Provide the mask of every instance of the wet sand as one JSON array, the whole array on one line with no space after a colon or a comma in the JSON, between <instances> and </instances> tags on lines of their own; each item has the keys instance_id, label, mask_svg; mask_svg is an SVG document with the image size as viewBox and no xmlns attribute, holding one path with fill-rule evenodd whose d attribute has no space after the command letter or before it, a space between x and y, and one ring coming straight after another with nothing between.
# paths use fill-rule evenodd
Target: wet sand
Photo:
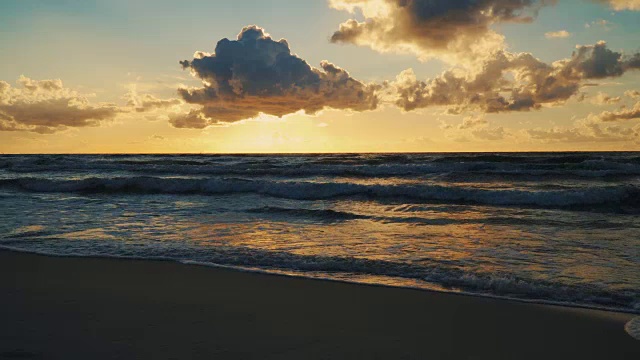
<instances>
[{"instance_id":1,"label":"wet sand","mask_svg":"<svg viewBox=\"0 0 640 360\"><path fill-rule=\"evenodd\" d=\"M0 251L0 359L640 359L640 343L624 332L624 324L634 316L628 314L524 303L452 294L267 275L157 261L73 258L60 258Z\"/></svg>"}]
</instances>

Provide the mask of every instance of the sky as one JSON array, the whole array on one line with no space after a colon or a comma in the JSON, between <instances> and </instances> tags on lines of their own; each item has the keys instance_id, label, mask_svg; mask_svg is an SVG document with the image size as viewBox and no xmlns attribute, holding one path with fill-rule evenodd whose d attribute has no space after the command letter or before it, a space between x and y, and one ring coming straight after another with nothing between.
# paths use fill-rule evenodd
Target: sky
<instances>
[{"instance_id":1,"label":"sky","mask_svg":"<svg viewBox=\"0 0 640 360\"><path fill-rule=\"evenodd\" d=\"M277 0L193 1L93 0L4 0L0 6L0 153L245 153L493 151L553 151L640 150L640 0Z\"/></svg>"}]
</instances>

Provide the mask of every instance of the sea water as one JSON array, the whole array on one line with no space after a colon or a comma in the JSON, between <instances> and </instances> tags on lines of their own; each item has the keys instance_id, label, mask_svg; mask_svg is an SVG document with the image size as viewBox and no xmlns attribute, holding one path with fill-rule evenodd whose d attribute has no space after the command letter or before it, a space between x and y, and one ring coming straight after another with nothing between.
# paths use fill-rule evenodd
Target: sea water
<instances>
[{"instance_id":1,"label":"sea water","mask_svg":"<svg viewBox=\"0 0 640 360\"><path fill-rule=\"evenodd\" d=\"M562 153L468 154L194 155L0 155L0 248L56 255L162 259L290 275L428 289L618 310L640 313L640 153Z\"/></svg>"}]
</instances>

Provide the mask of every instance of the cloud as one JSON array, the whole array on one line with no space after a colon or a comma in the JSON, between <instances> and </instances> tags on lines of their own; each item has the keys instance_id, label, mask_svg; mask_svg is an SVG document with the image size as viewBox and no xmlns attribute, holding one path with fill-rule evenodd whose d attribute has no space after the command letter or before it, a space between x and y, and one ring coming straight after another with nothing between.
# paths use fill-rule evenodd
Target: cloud
<instances>
[{"instance_id":1,"label":"cloud","mask_svg":"<svg viewBox=\"0 0 640 360\"><path fill-rule=\"evenodd\" d=\"M608 21L604 19L599 19L585 24L585 28L590 28L593 26L598 26L602 28L602 29L606 31L610 31L611 29L610 25L612 25L611 22Z\"/></svg>"},{"instance_id":2,"label":"cloud","mask_svg":"<svg viewBox=\"0 0 640 360\"><path fill-rule=\"evenodd\" d=\"M576 76L582 79L600 79L610 77L615 77L623 75L627 70L640 69L640 52L624 58L622 53L616 52L608 49L605 41L601 41L593 45L577 46L572 58L559 62L565 72L570 72L572 76Z\"/></svg>"},{"instance_id":3,"label":"cloud","mask_svg":"<svg viewBox=\"0 0 640 360\"><path fill-rule=\"evenodd\" d=\"M458 114L468 111L479 111L487 113L536 110L545 105L555 105L563 103L578 93L584 81L622 76L626 71L640 68L639 54L625 57L620 53L612 51L606 47L606 43L600 42L594 45L578 46L571 57L551 64L544 63L529 53L511 53L504 51L495 52L490 58L484 61L478 72L465 72L455 68L444 72L438 77L425 81L418 81L411 69L403 71L391 85L397 95L396 104L406 111L434 106L447 106L447 113Z\"/></svg>"},{"instance_id":4,"label":"cloud","mask_svg":"<svg viewBox=\"0 0 640 360\"><path fill-rule=\"evenodd\" d=\"M366 46L381 52L413 53L423 60L437 57L453 62L476 59L504 47L504 37L491 29L492 25L500 23L527 23L533 20L541 7L555 3L555 0L464 0L458 1L436 0L329 0L329 5L333 8L350 12L361 11L366 21L351 19L340 25L339 29L332 35L331 41L335 43L345 43Z\"/></svg>"},{"instance_id":5,"label":"cloud","mask_svg":"<svg viewBox=\"0 0 640 360\"><path fill-rule=\"evenodd\" d=\"M172 126L176 128L187 129L203 129L217 123L208 118L199 110L191 110L188 114L174 113L169 114L169 122Z\"/></svg>"},{"instance_id":6,"label":"cloud","mask_svg":"<svg viewBox=\"0 0 640 360\"><path fill-rule=\"evenodd\" d=\"M627 97L634 99L640 99L640 91L636 90L629 90L624 93L624 95Z\"/></svg>"},{"instance_id":7,"label":"cloud","mask_svg":"<svg viewBox=\"0 0 640 360\"><path fill-rule=\"evenodd\" d=\"M63 130L70 127L90 127L99 126L102 122L113 120L122 110L114 104L91 104L86 96L75 91L64 87L61 80L35 80L22 76L18 80L19 87L13 87L6 82L0 80L0 131L29 131L44 134L48 134Z\"/></svg>"},{"instance_id":8,"label":"cloud","mask_svg":"<svg viewBox=\"0 0 640 360\"><path fill-rule=\"evenodd\" d=\"M148 94L138 94L133 88L124 96L127 101L127 106L133 107L136 112L146 112L158 109L170 107L182 104L183 102L179 99L160 99L152 95Z\"/></svg>"},{"instance_id":9,"label":"cloud","mask_svg":"<svg viewBox=\"0 0 640 360\"><path fill-rule=\"evenodd\" d=\"M261 28L253 25L244 28L235 40L223 39L217 43L214 53L196 52L194 59L179 62L186 69L190 69L193 75L202 80L203 88L180 88L178 92L181 98L189 104L200 105L201 109L182 115L174 114L171 118L171 124L176 127L189 128L203 128L211 125L229 123L256 117L261 113L280 117L301 111L311 115L326 108L345 109L356 111L372 110L377 108L380 85L366 84L351 77L347 71L327 61L322 61L320 68L314 68L304 60L292 53L286 40L275 41Z\"/></svg>"},{"instance_id":10,"label":"cloud","mask_svg":"<svg viewBox=\"0 0 640 360\"><path fill-rule=\"evenodd\" d=\"M607 5L613 9L618 11L625 10L640 10L640 0L596 0L596 1Z\"/></svg>"},{"instance_id":11,"label":"cloud","mask_svg":"<svg viewBox=\"0 0 640 360\"><path fill-rule=\"evenodd\" d=\"M479 116L468 116L464 118L462 122L456 126L441 121L440 128L445 131L445 136L450 139L457 142L484 141L502 140L512 135L502 127L489 127L489 122L481 115Z\"/></svg>"},{"instance_id":12,"label":"cloud","mask_svg":"<svg viewBox=\"0 0 640 360\"><path fill-rule=\"evenodd\" d=\"M460 130L470 129L475 128L486 126L488 123L488 121L482 117L477 117L469 116L464 118L462 123L456 127Z\"/></svg>"},{"instance_id":13,"label":"cloud","mask_svg":"<svg viewBox=\"0 0 640 360\"><path fill-rule=\"evenodd\" d=\"M498 127L496 128L484 128L472 131L472 134L476 139L493 141L498 140L502 140L506 138L510 134L502 127Z\"/></svg>"},{"instance_id":14,"label":"cloud","mask_svg":"<svg viewBox=\"0 0 640 360\"><path fill-rule=\"evenodd\" d=\"M623 108L613 112L605 111L596 116L597 119L603 122L614 122L640 119L640 102L637 102L633 107L629 108Z\"/></svg>"},{"instance_id":15,"label":"cloud","mask_svg":"<svg viewBox=\"0 0 640 360\"><path fill-rule=\"evenodd\" d=\"M599 105L608 105L615 104L619 103L622 99L621 97L613 97L609 95L602 92L598 92L597 96L592 97L590 101L592 104Z\"/></svg>"},{"instance_id":16,"label":"cloud","mask_svg":"<svg viewBox=\"0 0 640 360\"><path fill-rule=\"evenodd\" d=\"M640 141L640 124L633 127L623 127L615 125L611 126L607 126L591 121L579 121L572 127L558 127L550 129L531 129L523 131L531 139L549 143L550 142L567 142L571 143L588 142L627 142L631 141L636 142Z\"/></svg>"},{"instance_id":17,"label":"cloud","mask_svg":"<svg viewBox=\"0 0 640 360\"><path fill-rule=\"evenodd\" d=\"M571 36L571 35L572 34L565 30L561 30L559 31L549 32L545 33L545 37L549 39L567 38Z\"/></svg>"}]
</instances>

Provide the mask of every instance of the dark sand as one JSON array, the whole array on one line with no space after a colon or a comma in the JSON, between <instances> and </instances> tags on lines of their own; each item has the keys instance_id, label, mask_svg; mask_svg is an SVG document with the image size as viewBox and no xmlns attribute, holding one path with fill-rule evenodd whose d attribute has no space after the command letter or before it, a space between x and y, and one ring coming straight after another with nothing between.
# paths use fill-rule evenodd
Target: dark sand
<instances>
[{"instance_id":1,"label":"dark sand","mask_svg":"<svg viewBox=\"0 0 640 360\"><path fill-rule=\"evenodd\" d=\"M633 316L625 314L531 304L458 295L247 273L167 262L49 257L0 251L0 358L5 359L640 359L640 342L626 334L622 327Z\"/></svg>"}]
</instances>

